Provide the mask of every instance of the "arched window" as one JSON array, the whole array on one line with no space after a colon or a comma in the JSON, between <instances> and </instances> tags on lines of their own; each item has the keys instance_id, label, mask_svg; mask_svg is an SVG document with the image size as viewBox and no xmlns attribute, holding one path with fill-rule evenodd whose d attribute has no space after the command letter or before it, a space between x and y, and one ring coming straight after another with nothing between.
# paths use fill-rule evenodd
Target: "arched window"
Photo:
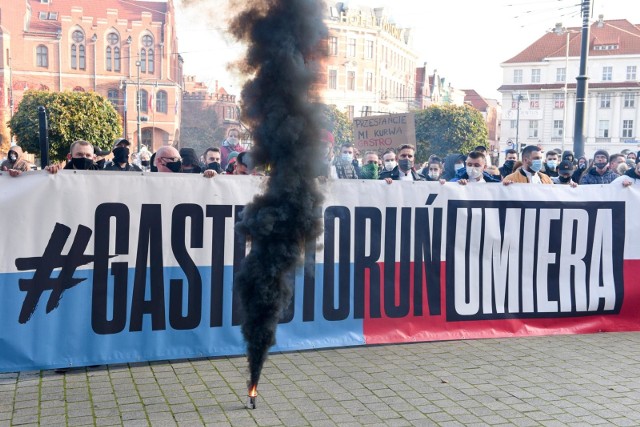
<instances>
[{"instance_id":1,"label":"arched window","mask_svg":"<svg viewBox=\"0 0 640 427\"><path fill-rule=\"evenodd\" d=\"M112 49L109 45L106 49L106 70L108 71L112 71Z\"/></svg>"},{"instance_id":2,"label":"arched window","mask_svg":"<svg viewBox=\"0 0 640 427\"><path fill-rule=\"evenodd\" d=\"M49 68L49 50L46 46L41 44L37 47L36 48L36 65L39 67Z\"/></svg>"},{"instance_id":3,"label":"arched window","mask_svg":"<svg viewBox=\"0 0 640 427\"><path fill-rule=\"evenodd\" d=\"M72 44L71 47L71 68L73 69L77 69L77 46L76 44Z\"/></svg>"},{"instance_id":4,"label":"arched window","mask_svg":"<svg viewBox=\"0 0 640 427\"><path fill-rule=\"evenodd\" d=\"M148 113L148 93L146 90L142 89L140 91L140 98L139 100L140 112Z\"/></svg>"},{"instance_id":5,"label":"arched window","mask_svg":"<svg viewBox=\"0 0 640 427\"><path fill-rule=\"evenodd\" d=\"M154 41L152 35L144 35L141 40L143 48L141 51L141 60L142 66L141 71L145 72L154 73L154 53L153 49Z\"/></svg>"},{"instance_id":6,"label":"arched window","mask_svg":"<svg viewBox=\"0 0 640 427\"><path fill-rule=\"evenodd\" d=\"M119 94L119 90L117 89L109 89L107 95L108 100L112 104L114 108L118 109L118 108L120 104Z\"/></svg>"},{"instance_id":7,"label":"arched window","mask_svg":"<svg viewBox=\"0 0 640 427\"><path fill-rule=\"evenodd\" d=\"M146 73L146 49L142 48L140 52L140 71L144 73L145 71Z\"/></svg>"},{"instance_id":8,"label":"arched window","mask_svg":"<svg viewBox=\"0 0 640 427\"><path fill-rule=\"evenodd\" d=\"M82 45L79 45L79 67L82 71L86 69L86 58L85 47L82 43Z\"/></svg>"},{"instance_id":9,"label":"arched window","mask_svg":"<svg viewBox=\"0 0 640 427\"><path fill-rule=\"evenodd\" d=\"M115 47L114 50L114 71L116 72L120 72L121 70L121 64L120 49L119 47Z\"/></svg>"},{"instance_id":10,"label":"arched window","mask_svg":"<svg viewBox=\"0 0 640 427\"><path fill-rule=\"evenodd\" d=\"M142 144L148 147L152 147L153 131L152 129L146 128L141 130L141 134Z\"/></svg>"},{"instance_id":11,"label":"arched window","mask_svg":"<svg viewBox=\"0 0 640 427\"><path fill-rule=\"evenodd\" d=\"M157 92L156 97L156 111L160 113L167 113L168 107L168 99L167 92L163 90L161 90Z\"/></svg>"}]
</instances>

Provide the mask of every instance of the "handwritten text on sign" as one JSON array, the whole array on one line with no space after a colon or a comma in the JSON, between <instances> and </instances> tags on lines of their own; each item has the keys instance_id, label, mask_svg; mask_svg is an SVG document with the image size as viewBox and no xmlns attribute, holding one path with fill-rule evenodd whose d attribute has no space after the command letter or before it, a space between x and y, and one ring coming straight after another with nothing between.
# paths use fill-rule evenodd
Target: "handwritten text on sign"
<instances>
[{"instance_id":1,"label":"handwritten text on sign","mask_svg":"<svg viewBox=\"0 0 640 427\"><path fill-rule=\"evenodd\" d=\"M372 150L373 151L383 151L389 148L397 148L404 144L410 144L415 145L415 121L413 113L405 113L383 116L373 116L357 118L353 119L353 125L354 143L355 147L362 151Z\"/></svg>"}]
</instances>

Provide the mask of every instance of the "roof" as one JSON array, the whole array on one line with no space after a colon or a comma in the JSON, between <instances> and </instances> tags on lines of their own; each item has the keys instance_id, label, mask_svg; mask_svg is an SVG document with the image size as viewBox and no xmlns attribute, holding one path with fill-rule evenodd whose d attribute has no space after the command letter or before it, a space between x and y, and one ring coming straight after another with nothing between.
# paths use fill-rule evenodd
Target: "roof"
<instances>
[{"instance_id":1,"label":"roof","mask_svg":"<svg viewBox=\"0 0 640 427\"><path fill-rule=\"evenodd\" d=\"M140 20L142 12L148 12L152 14L152 21L161 22L165 22L165 15L169 6L167 2L159 2L139 0L57 0L46 3L42 3L38 0L28 0L32 10L32 16L29 31L36 32L54 32L61 27L60 18L63 15L70 16L73 7L81 7L83 16L94 18L94 23L97 18L107 18L107 9L118 9L118 18L130 21L136 21ZM57 20L43 20L39 19L40 12L58 12Z\"/></svg>"},{"instance_id":2,"label":"roof","mask_svg":"<svg viewBox=\"0 0 640 427\"><path fill-rule=\"evenodd\" d=\"M489 105L487 101L479 94L475 90L471 89L463 89L463 92L465 92L464 102L469 103L475 108L480 111L487 111Z\"/></svg>"},{"instance_id":3,"label":"roof","mask_svg":"<svg viewBox=\"0 0 640 427\"><path fill-rule=\"evenodd\" d=\"M635 25L624 19L620 20L610 20L602 21L602 25L599 25L599 21L592 24L590 28L589 57L620 55L640 55L640 25ZM540 62L547 58L559 57L564 58L566 54L566 33L559 34L552 32L548 32L520 53L504 62L506 64L515 63ZM569 34L569 57L579 57L581 48L581 27L566 28ZM617 45L617 49L599 49L598 46L603 47L607 45Z\"/></svg>"}]
</instances>

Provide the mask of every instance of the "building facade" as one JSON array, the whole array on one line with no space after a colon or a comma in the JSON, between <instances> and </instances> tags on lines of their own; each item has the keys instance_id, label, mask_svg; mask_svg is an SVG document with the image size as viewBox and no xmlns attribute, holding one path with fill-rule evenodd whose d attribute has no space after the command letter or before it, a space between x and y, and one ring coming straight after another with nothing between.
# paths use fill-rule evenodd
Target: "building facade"
<instances>
[{"instance_id":1,"label":"building facade","mask_svg":"<svg viewBox=\"0 0 640 427\"><path fill-rule=\"evenodd\" d=\"M499 89L503 96L502 128L500 142L501 150L515 146L517 141L518 148L531 144L541 145L545 149L558 148L572 150L575 122L576 80L579 70L581 43L581 28L564 28L559 23L555 30L548 32L516 56L503 63L503 84ZM602 16L590 26L590 33L587 68L588 86L585 110L585 154L592 155L597 149L605 149L612 153L627 149L635 151L640 150L640 138L638 134L640 122L640 110L638 95L640 91L640 27L625 20L606 20Z\"/></svg>"},{"instance_id":2,"label":"building facade","mask_svg":"<svg viewBox=\"0 0 640 427\"><path fill-rule=\"evenodd\" d=\"M341 2L328 7L325 22L329 30L328 41L328 56L324 65L324 75L319 89L323 102L336 106L351 118L364 116L406 112L416 108L415 86L417 55L412 46L411 29L397 27L386 14L384 8L350 7Z\"/></svg>"},{"instance_id":3,"label":"building facade","mask_svg":"<svg viewBox=\"0 0 640 427\"><path fill-rule=\"evenodd\" d=\"M27 89L59 91L94 91L108 98L120 114L123 121L124 136L131 141L135 149L145 145L152 151L163 145L178 144L182 93L182 59L178 53L172 0L166 2L102 0L16 0L3 2L0 8L0 113L5 121L11 117Z\"/></svg>"}]
</instances>

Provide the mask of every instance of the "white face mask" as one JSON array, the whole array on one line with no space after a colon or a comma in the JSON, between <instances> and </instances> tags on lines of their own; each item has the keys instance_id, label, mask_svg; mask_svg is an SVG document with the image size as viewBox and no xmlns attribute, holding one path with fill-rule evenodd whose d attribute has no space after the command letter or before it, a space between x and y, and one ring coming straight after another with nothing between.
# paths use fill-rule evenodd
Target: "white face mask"
<instances>
[{"instance_id":1,"label":"white face mask","mask_svg":"<svg viewBox=\"0 0 640 427\"><path fill-rule=\"evenodd\" d=\"M479 167L466 167L466 171L468 176L469 176L469 179L476 180L482 176L483 174L483 169Z\"/></svg>"},{"instance_id":2,"label":"white face mask","mask_svg":"<svg viewBox=\"0 0 640 427\"><path fill-rule=\"evenodd\" d=\"M353 154L343 153L341 155L341 160L344 162L352 162L353 158Z\"/></svg>"},{"instance_id":3,"label":"white face mask","mask_svg":"<svg viewBox=\"0 0 640 427\"><path fill-rule=\"evenodd\" d=\"M457 171L465 167L465 165L461 163L459 165L458 163L454 165L454 170Z\"/></svg>"},{"instance_id":4,"label":"white face mask","mask_svg":"<svg viewBox=\"0 0 640 427\"><path fill-rule=\"evenodd\" d=\"M437 172L430 171L428 174L431 179L438 179L440 174Z\"/></svg>"},{"instance_id":5,"label":"white face mask","mask_svg":"<svg viewBox=\"0 0 640 427\"><path fill-rule=\"evenodd\" d=\"M397 166L397 162L393 160L389 160L384 162L385 168L387 171L391 171Z\"/></svg>"}]
</instances>

